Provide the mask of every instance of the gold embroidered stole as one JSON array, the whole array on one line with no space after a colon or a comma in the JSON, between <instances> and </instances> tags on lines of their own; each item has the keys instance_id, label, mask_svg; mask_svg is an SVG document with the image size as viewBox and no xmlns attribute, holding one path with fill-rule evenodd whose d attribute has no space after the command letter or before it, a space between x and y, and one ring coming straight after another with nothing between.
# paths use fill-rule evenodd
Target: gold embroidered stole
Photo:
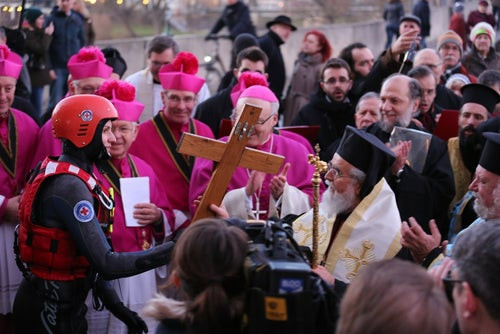
<instances>
[{"instance_id":1,"label":"gold embroidered stole","mask_svg":"<svg viewBox=\"0 0 500 334\"><path fill-rule=\"evenodd\" d=\"M99 169L103 171L103 175L106 179L111 185L116 193L121 195L120 190L120 183L119 181L122 176L122 174L113 164L110 160L106 160L108 161L103 161L99 163ZM139 175L136 165L131 156L127 154L128 165L129 165L131 172L131 177L138 177Z\"/></svg>"},{"instance_id":2,"label":"gold embroidered stole","mask_svg":"<svg viewBox=\"0 0 500 334\"><path fill-rule=\"evenodd\" d=\"M453 199L450 204L450 212L454 206L465 194L471 181L471 174L464 164L461 154L459 146L459 137L453 137L448 140L448 149L450 161L454 176L455 191L455 195Z\"/></svg>"},{"instance_id":3,"label":"gold embroidered stole","mask_svg":"<svg viewBox=\"0 0 500 334\"><path fill-rule=\"evenodd\" d=\"M386 182L383 178L347 218L340 229L327 254L326 254L336 216L332 216L327 219L320 213L319 236L319 257L324 260L326 269L333 273L335 277L344 281L349 281L356 276L361 267L374 261L392 257L400 250L400 220L394 196ZM312 210L298 218L293 225L295 238L300 245L311 246L312 242ZM372 215L379 215L378 219L372 219ZM378 212L371 212L367 215L368 210L374 210ZM380 208L371 206L382 204ZM380 203L375 202L377 199Z\"/></svg>"},{"instance_id":4,"label":"gold embroidered stole","mask_svg":"<svg viewBox=\"0 0 500 334\"><path fill-rule=\"evenodd\" d=\"M8 142L6 147L0 139L0 162L11 178L15 178L17 163L18 138L16 122L14 115L9 111L8 122Z\"/></svg>"}]
</instances>

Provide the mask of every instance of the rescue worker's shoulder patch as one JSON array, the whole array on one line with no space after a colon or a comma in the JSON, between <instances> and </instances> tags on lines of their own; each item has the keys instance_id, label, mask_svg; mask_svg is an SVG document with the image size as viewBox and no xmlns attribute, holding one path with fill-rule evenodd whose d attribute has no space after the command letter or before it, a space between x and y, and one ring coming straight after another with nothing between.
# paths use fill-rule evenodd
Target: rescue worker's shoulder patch
<instances>
[{"instance_id":1,"label":"rescue worker's shoulder patch","mask_svg":"<svg viewBox=\"0 0 500 334\"><path fill-rule=\"evenodd\" d=\"M86 223L86 222L90 222L94 217L95 216L94 211L92 204L88 201L86 200L82 200L75 204L73 212L75 217L78 221Z\"/></svg>"}]
</instances>

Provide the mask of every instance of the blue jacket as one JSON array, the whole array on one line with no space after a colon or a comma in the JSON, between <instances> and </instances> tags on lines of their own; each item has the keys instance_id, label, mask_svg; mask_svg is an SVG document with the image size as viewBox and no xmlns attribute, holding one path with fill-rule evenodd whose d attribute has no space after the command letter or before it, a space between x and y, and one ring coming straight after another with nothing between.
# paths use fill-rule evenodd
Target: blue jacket
<instances>
[{"instance_id":1,"label":"blue jacket","mask_svg":"<svg viewBox=\"0 0 500 334\"><path fill-rule=\"evenodd\" d=\"M54 31L52 41L49 48L49 52L50 68L66 68L69 58L80 50L85 44L85 40L83 28L83 23L80 17L71 11L69 17L56 6L46 20L45 25L47 25L52 21L54 25Z\"/></svg>"}]
</instances>

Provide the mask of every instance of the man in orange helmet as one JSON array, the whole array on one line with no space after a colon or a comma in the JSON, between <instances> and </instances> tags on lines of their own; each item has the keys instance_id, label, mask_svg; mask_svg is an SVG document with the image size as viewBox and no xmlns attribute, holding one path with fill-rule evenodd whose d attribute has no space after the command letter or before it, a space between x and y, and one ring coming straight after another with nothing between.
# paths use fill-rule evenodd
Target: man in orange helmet
<instances>
[{"instance_id":1,"label":"man in orange helmet","mask_svg":"<svg viewBox=\"0 0 500 334\"><path fill-rule=\"evenodd\" d=\"M105 280L134 275L168 263L173 243L167 243L140 252L115 253L105 238L110 225L113 201L92 173L93 164L110 157L111 144L116 140L112 131L111 121L117 118L117 111L110 101L103 97L94 95L77 95L63 99L55 108L52 119L55 136L63 141L62 155L58 159L46 158L31 174L22 197L19 211L20 221L16 246L19 259L18 264L25 277L17 293L14 305L15 330L19 333L86 333L87 329L85 300L89 290L93 289L95 303L103 303L114 315L127 324L130 333L147 333L147 327L139 316L125 307Z\"/></svg>"}]
</instances>

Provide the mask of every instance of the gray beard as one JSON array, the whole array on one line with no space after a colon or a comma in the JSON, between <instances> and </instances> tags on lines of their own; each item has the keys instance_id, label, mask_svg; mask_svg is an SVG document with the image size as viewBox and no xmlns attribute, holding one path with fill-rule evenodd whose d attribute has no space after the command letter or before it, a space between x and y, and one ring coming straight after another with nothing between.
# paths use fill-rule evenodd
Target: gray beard
<instances>
[{"instance_id":1,"label":"gray beard","mask_svg":"<svg viewBox=\"0 0 500 334\"><path fill-rule=\"evenodd\" d=\"M493 191L492 194L493 194L494 202L491 207L486 207L481 203L479 202L475 192L474 194L475 200L474 198L473 208L476 213L480 218L485 219L491 219L500 218L499 207L500 209L500 182Z\"/></svg>"},{"instance_id":2,"label":"gray beard","mask_svg":"<svg viewBox=\"0 0 500 334\"><path fill-rule=\"evenodd\" d=\"M488 209L477 201L477 199L475 199L473 204L473 208L477 215L481 218L486 219L486 218L488 215Z\"/></svg>"},{"instance_id":3,"label":"gray beard","mask_svg":"<svg viewBox=\"0 0 500 334\"><path fill-rule=\"evenodd\" d=\"M345 193L341 194L337 192L332 190L330 185L324 193L321 201L319 205L320 212L324 213L327 217L331 217L343 213L347 213L352 207L356 196L353 189L349 188Z\"/></svg>"},{"instance_id":4,"label":"gray beard","mask_svg":"<svg viewBox=\"0 0 500 334\"><path fill-rule=\"evenodd\" d=\"M412 119L412 113L410 109L408 112L401 116L396 120L394 124L387 124L383 118L379 123L382 130L387 133L392 133L393 130L395 126L403 127L404 128L408 127Z\"/></svg>"}]
</instances>

